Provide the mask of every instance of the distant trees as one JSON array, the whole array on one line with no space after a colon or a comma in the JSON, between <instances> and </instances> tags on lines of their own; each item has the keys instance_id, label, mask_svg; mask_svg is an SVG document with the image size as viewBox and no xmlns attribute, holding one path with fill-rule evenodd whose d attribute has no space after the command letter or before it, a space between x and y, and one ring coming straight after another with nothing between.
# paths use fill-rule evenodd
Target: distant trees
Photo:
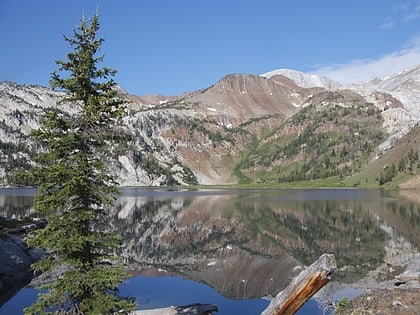
<instances>
[{"instance_id":1,"label":"distant trees","mask_svg":"<svg viewBox=\"0 0 420 315\"><path fill-rule=\"evenodd\" d=\"M270 136L255 147L242 165L251 168L253 165L271 170L264 175L266 181L277 181L278 183L322 179L330 177L346 177L358 172L369 159L376 146L385 139L385 134L380 127L382 120L377 120L372 116L377 112L372 104L366 103L344 107L333 103L329 104L324 103L310 105L302 109L288 120L272 134L279 134L275 137ZM342 99L339 93L326 94L327 99Z\"/></svg>"},{"instance_id":2,"label":"distant trees","mask_svg":"<svg viewBox=\"0 0 420 315\"><path fill-rule=\"evenodd\" d=\"M100 25L96 14L89 22L83 17L72 38L65 38L72 48L65 61L57 60L58 71L54 72L50 81L52 88L67 92L66 96L57 103L73 106L72 114L66 115L60 111L52 110L46 111L40 128L33 131L31 135L44 150L37 157L38 167L33 174L33 178L39 189L35 198L35 211L49 220L47 226L28 238L28 245L45 249L48 253L47 257L34 264L35 269L45 272L60 268L62 272L54 282L45 286L46 290L41 292L36 303L25 309L25 314L100 314L127 313L134 308L132 300L118 296L118 284L125 279L125 268L119 263L115 252L119 245L119 237L110 231L106 223L107 214L115 199L117 188L113 177L106 168L105 163L109 154L107 148L111 140L110 132L117 118L122 115L124 101L118 98L114 88L116 84L112 79L116 71L109 68L97 68L97 63L102 61L103 57L95 57L104 39L95 38Z\"/></svg>"},{"instance_id":3,"label":"distant trees","mask_svg":"<svg viewBox=\"0 0 420 315\"><path fill-rule=\"evenodd\" d=\"M396 166L394 165L396 164L392 164L389 168L388 166L383 173L381 172L379 180L379 185L381 186L388 182L392 181L392 179L396 176L398 171Z\"/></svg>"},{"instance_id":4,"label":"distant trees","mask_svg":"<svg viewBox=\"0 0 420 315\"><path fill-rule=\"evenodd\" d=\"M397 166L394 164L385 167L383 172L380 173L378 180L379 185L382 186L391 181L398 175L402 173L408 173L413 175L417 175L417 170L419 163L419 150L415 150L414 148L410 148L410 150L402 157L400 159Z\"/></svg>"},{"instance_id":5,"label":"distant trees","mask_svg":"<svg viewBox=\"0 0 420 315\"><path fill-rule=\"evenodd\" d=\"M414 175L416 175L418 166L419 164L419 153L420 149L415 151L412 147L400 160L398 166L398 171L401 172L409 172Z\"/></svg>"}]
</instances>

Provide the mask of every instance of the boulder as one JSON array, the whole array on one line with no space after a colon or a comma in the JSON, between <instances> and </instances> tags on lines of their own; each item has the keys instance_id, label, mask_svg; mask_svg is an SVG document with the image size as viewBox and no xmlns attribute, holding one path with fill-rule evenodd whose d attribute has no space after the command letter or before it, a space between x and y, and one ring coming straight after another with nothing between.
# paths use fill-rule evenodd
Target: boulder
<instances>
[{"instance_id":1,"label":"boulder","mask_svg":"<svg viewBox=\"0 0 420 315\"><path fill-rule=\"evenodd\" d=\"M31 264L43 257L43 252L35 249L28 249L21 237L5 233L0 236L0 302L3 302L8 296L28 283L32 277L32 273Z\"/></svg>"}]
</instances>

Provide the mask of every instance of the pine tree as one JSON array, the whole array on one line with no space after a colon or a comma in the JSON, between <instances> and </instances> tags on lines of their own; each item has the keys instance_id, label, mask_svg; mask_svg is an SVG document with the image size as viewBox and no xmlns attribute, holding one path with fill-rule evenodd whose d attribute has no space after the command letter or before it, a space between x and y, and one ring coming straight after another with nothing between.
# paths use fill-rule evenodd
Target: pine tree
<instances>
[{"instance_id":1,"label":"pine tree","mask_svg":"<svg viewBox=\"0 0 420 315\"><path fill-rule=\"evenodd\" d=\"M35 200L35 211L49 220L47 226L28 238L28 245L45 249L48 254L46 258L34 264L34 268L42 272L49 272L58 268L62 270L61 275L53 282L45 286L46 290L40 293L36 303L25 309L25 314L99 314L128 313L134 306L132 299L120 297L118 293L118 286L125 278L125 270L115 253L120 244L120 239L107 228L106 221L107 215L114 202L118 191L115 180L106 167L106 160L109 155L109 146L112 135L110 131L124 112L124 101L117 97L116 84L112 78L117 71L109 68L97 68L97 64L103 60L103 56L97 57L103 38L97 39L99 24L98 14L89 21L83 17L72 38L64 37L73 49L67 56L67 61L57 60L58 70L52 73L50 84L54 88L67 93L57 104L72 106L71 115L57 109L50 110L45 113L41 127L32 132L32 136L43 148L43 152L36 157L39 165L34 174L38 190Z\"/></svg>"}]
</instances>

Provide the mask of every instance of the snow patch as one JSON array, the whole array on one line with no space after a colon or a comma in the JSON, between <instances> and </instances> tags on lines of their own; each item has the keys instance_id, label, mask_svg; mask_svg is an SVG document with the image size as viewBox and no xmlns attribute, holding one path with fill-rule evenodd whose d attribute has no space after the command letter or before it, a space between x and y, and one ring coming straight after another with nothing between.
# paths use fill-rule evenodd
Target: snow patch
<instances>
[{"instance_id":1,"label":"snow patch","mask_svg":"<svg viewBox=\"0 0 420 315\"><path fill-rule=\"evenodd\" d=\"M339 83L332 80L326 77L314 74L305 73L294 70L288 69L280 69L272 71L259 75L268 79L276 75L282 75L292 80L299 86L306 88L316 87L329 88L338 88L341 86Z\"/></svg>"}]
</instances>

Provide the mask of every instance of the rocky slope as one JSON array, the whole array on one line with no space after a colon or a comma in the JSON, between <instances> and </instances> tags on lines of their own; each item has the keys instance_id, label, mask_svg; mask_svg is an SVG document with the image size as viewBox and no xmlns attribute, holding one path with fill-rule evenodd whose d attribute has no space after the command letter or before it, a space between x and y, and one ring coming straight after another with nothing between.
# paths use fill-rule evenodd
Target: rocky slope
<instances>
[{"instance_id":1,"label":"rocky slope","mask_svg":"<svg viewBox=\"0 0 420 315\"><path fill-rule=\"evenodd\" d=\"M420 66L391 77L361 85L344 87L326 78L290 70L277 70L260 76L243 74L228 75L208 88L187 95L168 97L156 95L152 96L133 96L120 89L121 96L128 100L127 113L122 126L127 134L126 139L116 144L112 149L113 155L112 170L117 174L120 185L151 185L232 184L240 182L244 173L255 172L251 177L254 182L258 181L260 167L243 167L244 157L263 141L269 146L271 139L277 139L282 135L290 139L299 134L308 126L312 114L303 121L291 127L290 123L305 107L317 111L327 107L333 111L348 108L354 110L353 122L364 118L358 115L370 106L377 112L380 130L386 135L380 142L374 142L373 154L359 163L363 164L390 149L416 125L420 119L419 101L420 79ZM28 168L34 165L33 158L38 149L28 137L30 130L38 127L42 110L54 106L62 94L43 87L27 85L17 85L10 82L0 82L0 181L2 185L13 185L19 182L12 172L20 168ZM324 122L324 129L343 130L343 124L352 123L344 120ZM296 154L305 160L305 152L315 149L302 143L303 147ZM67 104L59 109L69 113L77 109ZM282 163L278 155L272 160Z\"/></svg>"},{"instance_id":2,"label":"rocky slope","mask_svg":"<svg viewBox=\"0 0 420 315\"><path fill-rule=\"evenodd\" d=\"M375 79L363 85L352 85L350 87L362 95L368 100L373 102L379 98L384 97L388 109L384 114L385 121L384 126L390 134L389 141L382 145L390 147L394 141L401 138L409 132L420 120L420 65L416 67L382 79ZM402 104L397 106L396 100Z\"/></svg>"}]
</instances>

